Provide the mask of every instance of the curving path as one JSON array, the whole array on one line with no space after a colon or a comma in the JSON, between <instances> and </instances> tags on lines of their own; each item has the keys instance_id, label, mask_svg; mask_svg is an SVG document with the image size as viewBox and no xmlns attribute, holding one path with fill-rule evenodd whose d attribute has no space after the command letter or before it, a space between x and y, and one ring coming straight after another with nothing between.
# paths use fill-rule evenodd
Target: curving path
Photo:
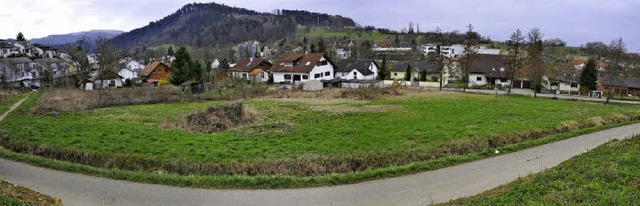
<instances>
[{"instance_id":1,"label":"curving path","mask_svg":"<svg viewBox=\"0 0 640 206\"><path fill-rule=\"evenodd\" d=\"M457 198L476 194L509 182L521 177L555 166L566 160L614 139L623 139L640 133L640 124L634 124L581 136L508 154L428 172L349 185L298 189L266 190L224 190L183 188L127 182L58 171L36 167L0 158L0 178L62 199L64 205L368 205L423 205L442 202Z\"/></svg>"}]
</instances>

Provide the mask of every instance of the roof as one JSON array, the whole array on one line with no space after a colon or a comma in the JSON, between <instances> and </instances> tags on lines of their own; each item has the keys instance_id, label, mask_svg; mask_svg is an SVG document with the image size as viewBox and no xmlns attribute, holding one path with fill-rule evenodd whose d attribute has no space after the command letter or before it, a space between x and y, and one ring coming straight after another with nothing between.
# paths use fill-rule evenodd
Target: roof
<instances>
[{"instance_id":1,"label":"roof","mask_svg":"<svg viewBox=\"0 0 640 206\"><path fill-rule=\"evenodd\" d=\"M472 62L471 66L470 73L480 73L490 77L504 78L508 78L509 69L507 65L505 55L497 55L479 54ZM504 68L504 70L500 70L500 68Z\"/></svg>"},{"instance_id":2,"label":"roof","mask_svg":"<svg viewBox=\"0 0 640 206\"><path fill-rule=\"evenodd\" d=\"M265 60L266 59L260 58L244 58L246 59L242 59L235 64L231 69L231 71L249 72L258 66L262 63L264 63L268 65L269 68L273 65Z\"/></svg>"},{"instance_id":3,"label":"roof","mask_svg":"<svg viewBox=\"0 0 640 206\"><path fill-rule=\"evenodd\" d=\"M319 61L324 57L330 64L336 66L322 53L311 53L307 54L290 54L284 55L269 69L273 72L289 72L310 73L314 69ZM284 66L284 62L292 62L295 64L292 66Z\"/></svg>"},{"instance_id":4,"label":"roof","mask_svg":"<svg viewBox=\"0 0 640 206\"><path fill-rule=\"evenodd\" d=\"M438 70L439 66L437 62L423 61L403 61L405 62L400 62L400 63L393 66L390 71L399 72L406 72L407 67L410 65L412 70L420 72L424 70L428 73L438 73Z\"/></svg>"},{"instance_id":5,"label":"roof","mask_svg":"<svg viewBox=\"0 0 640 206\"><path fill-rule=\"evenodd\" d=\"M6 58L0 59L0 64L1 64L10 69L10 70L17 71L18 69L17 65L20 64L32 63L33 61L30 59L25 57L21 57L19 58ZM39 66L41 65L37 64L35 65ZM26 66L25 64L25 68L27 68Z\"/></svg>"},{"instance_id":6,"label":"roof","mask_svg":"<svg viewBox=\"0 0 640 206\"><path fill-rule=\"evenodd\" d=\"M640 89L640 79L638 78L631 77L627 77L625 78L616 78L614 83L612 84L614 85L609 85L607 82L609 81L604 81L603 85L608 86L622 87L631 88Z\"/></svg>"},{"instance_id":7,"label":"roof","mask_svg":"<svg viewBox=\"0 0 640 206\"><path fill-rule=\"evenodd\" d=\"M377 62L376 64L375 61L371 60L341 60L336 66L336 72L344 72L342 73L350 72L354 70L356 70L365 76L368 76L374 74L374 72L370 70L371 65L374 64L377 66Z\"/></svg>"},{"instance_id":8,"label":"roof","mask_svg":"<svg viewBox=\"0 0 640 206\"><path fill-rule=\"evenodd\" d=\"M252 70L248 73L250 76L255 76L264 70L260 69L254 69Z\"/></svg>"},{"instance_id":9,"label":"roof","mask_svg":"<svg viewBox=\"0 0 640 206\"><path fill-rule=\"evenodd\" d=\"M92 76L88 79L91 82L93 82L98 79L105 79L109 80L111 79L122 78L120 75L110 70L108 70L104 71L98 72ZM99 78L102 77L104 78Z\"/></svg>"},{"instance_id":10,"label":"roof","mask_svg":"<svg viewBox=\"0 0 640 206\"><path fill-rule=\"evenodd\" d=\"M140 72L139 74L142 76L149 76L160 64L167 66L165 67L170 67L170 66L159 61L155 61L151 63L147 65L146 65L145 69Z\"/></svg>"}]
</instances>

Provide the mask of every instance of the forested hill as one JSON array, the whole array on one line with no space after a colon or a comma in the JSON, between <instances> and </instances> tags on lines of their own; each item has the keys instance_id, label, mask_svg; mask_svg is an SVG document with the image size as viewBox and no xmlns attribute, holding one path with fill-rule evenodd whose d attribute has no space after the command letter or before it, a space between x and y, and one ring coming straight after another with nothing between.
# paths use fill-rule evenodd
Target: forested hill
<instances>
[{"instance_id":1,"label":"forested hill","mask_svg":"<svg viewBox=\"0 0 640 206\"><path fill-rule=\"evenodd\" d=\"M339 16L335 16L304 11L282 10L272 13L265 13L213 3L196 3L186 5L174 13L160 20L153 22L146 26L117 36L111 41L120 48L129 48L143 46L155 46L167 44L187 45L201 47L221 46L236 42L240 42L249 40L270 41L283 38L296 32L297 25L314 26L356 26L355 22L351 19Z\"/></svg>"}]
</instances>

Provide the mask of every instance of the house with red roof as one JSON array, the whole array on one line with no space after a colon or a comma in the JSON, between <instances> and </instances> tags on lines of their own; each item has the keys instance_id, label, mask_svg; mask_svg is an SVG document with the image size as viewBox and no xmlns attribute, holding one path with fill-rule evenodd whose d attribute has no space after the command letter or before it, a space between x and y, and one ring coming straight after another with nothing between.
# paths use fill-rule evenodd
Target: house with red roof
<instances>
[{"instance_id":1,"label":"house with red roof","mask_svg":"<svg viewBox=\"0 0 640 206\"><path fill-rule=\"evenodd\" d=\"M335 75L335 64L329 60L329 59L324 53L309 53L307 54L291 54L283 55L270 69L273 75L274 83L285 83L304 82L312 80L333 80Z\"/></svg>"},{"instance_id":2,"label":"house with red roof","mask_svg":"<svg viewBox=\"0 0 640 206\"><path fill-rule=\"evenodd\" d=\"M160 61L155 61L145 66L147 67L138 74L146 80L146 82L152 83L156 83L161 79L169 79L171 75L171 71L170 66Z\"/></svg>"},{"instance_id":3,"label":"house with red roof","mask_svg":"<svg viewBox=\"0 0 640 206\"><path fill-rule=\"evenodd\" d=\"M231 71L232 77L239 78L247 79L253 82L267 82L269 79L269 70L273 65L264 59L262 58L246 58L239 61L230 69Z\"/></svg>"}]
</instances>

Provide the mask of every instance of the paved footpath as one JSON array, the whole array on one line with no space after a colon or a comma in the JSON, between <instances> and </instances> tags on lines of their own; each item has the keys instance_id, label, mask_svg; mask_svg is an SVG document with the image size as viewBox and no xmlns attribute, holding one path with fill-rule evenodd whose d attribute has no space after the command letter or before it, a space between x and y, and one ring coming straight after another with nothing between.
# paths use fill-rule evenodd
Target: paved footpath
<instances>
[{"instance_id":1,"label":"paved footpath","mask_svg":"<svg viewBox=\"0 0 640 206\"><path fill-rule=\"evenodd\" d=\"M447 168L399 177L371 181L349 185L296 189L268 190L232 190L198 189L136 183L95 177L46 169L4 159L0 159L0 178L61 199L65 205L279 205L423 205L442 202L466 196L477 194L527 175L555 166L564 161L614 139L622 139L640 133L640 124L635 124L585 135L512 153Z\"/></svg>"}]
</instances>

